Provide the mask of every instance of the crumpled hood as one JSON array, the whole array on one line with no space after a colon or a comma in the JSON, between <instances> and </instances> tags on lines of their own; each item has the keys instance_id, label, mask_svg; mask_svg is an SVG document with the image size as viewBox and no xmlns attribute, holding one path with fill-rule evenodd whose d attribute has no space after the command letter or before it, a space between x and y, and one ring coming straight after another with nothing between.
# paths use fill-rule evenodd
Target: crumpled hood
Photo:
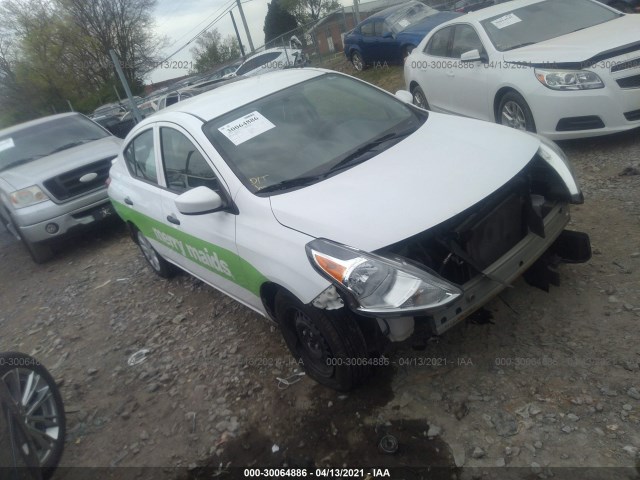
<instances>
[{"instance_id":1,"label":"crumpled hood","mask_svg":"<svg viewBox=\"0 0 640 480\"><path fill-rule=\"evenodd\" d=\"M110 136L65 150L56 153L0 172L0 177L10 184L16 190L37 184L41 186L43 181L95 161L111 157L115 158L118 154L121 146L122 140L114 136Z\"/></svg>"},{"instance_id":2,"label":"crumpled hood","mask_svg":"<svg viewBox=\"0 0 640 480\"><path fill-rule=\"evenodd\" d=\"M551 65L556 64L586 62L594 57L626 45L640 42L640 15L630 14L590 28L578 31L539 43L504 52L504 61L531 64ZM607 57L617 56L614 54Z\"/></svg>"},{"instance_id":3,"label":"crumpled hood","mask_svg":"<svg viewBox=\"0 0 640 480\"><path fill-rule=\"evenodd\" d=\"M541 142L533 136L508 128L485 122L440 114L430 113L427 121L418 131L389 149L359 165L316 184L290 192L270 197L273 214L281 224L314 237L322 237L368 251L379 249L433 227L472 206L513 178L533 158Z\"/></svg>"}]
</instances>

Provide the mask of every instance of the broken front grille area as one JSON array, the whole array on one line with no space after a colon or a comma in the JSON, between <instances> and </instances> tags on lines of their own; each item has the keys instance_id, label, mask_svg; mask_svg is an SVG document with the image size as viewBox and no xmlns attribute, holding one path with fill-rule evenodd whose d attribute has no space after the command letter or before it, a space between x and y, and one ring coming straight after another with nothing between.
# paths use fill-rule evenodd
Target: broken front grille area
<instances>
[{"instance_id":1,"label":"broken front grille area","mask_svg":"<svg viewBox=\"0 0 640 480\"><path fill-rule=\"evenodd\" d=\"M106 188L105 183L108 177L112 158L107 158L64 173L43 182L46 189L59 201L65 201L101 188ZM92 173L96 174L95 178L83 182L79 180L84 176Z\"/></svg>"},{"instance_id":2,"label":"broken front grille area","mask_svg":"<svg viewBox=\"0 0 640 480\"><path fill-rule=\"evenodd\" d=\"M541 159L536 156L523 170L504 186L474 206L433 228L378 251L385 255L399 255L427 268L455 284L463 285L510 250L531 231L541 237L545 236L543 221L557 200L567 201L568 193L557 174Z\"/></svg>"}]
</instances>

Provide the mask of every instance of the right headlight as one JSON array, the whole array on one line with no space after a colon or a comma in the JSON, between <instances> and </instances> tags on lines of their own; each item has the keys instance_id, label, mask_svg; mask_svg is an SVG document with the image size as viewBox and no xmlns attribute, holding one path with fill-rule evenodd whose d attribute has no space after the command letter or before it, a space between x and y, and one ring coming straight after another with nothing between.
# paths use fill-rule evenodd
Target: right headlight
<instances>
[{"instance_id":1,"label":"right headlight","mask_svg":"<svg viewBox=\"0 0 640 480\"><path fill-rule=\"evenodd\" d=\"M548 70L535 68L534 72L537 79L545 86L554 90L582 90L603 88L604 84L598 75L593 72L585 70Z\"/></svg>"},{"instance_id":2,"label":"right headlight","mask_svg":"<svg viewBox=\"0 0 640 480\"><path fill-rule=\"evenodd\" d=\"M340 288L347 291L358 303L357 311L370 314L399 314L436 309L447 305L463 293L459 288L427 271L413 265L401 257L391 258L365 252L324 239L316 239L306 245L306 250L310 261L316 270Z\"/></svg>"},{"instance_id":3,"label":"right headlight","mask_svg":"<svg viewBox=\"0 0 640 480\"><path fill-rule=\"evenodd\" d=\"M11 202L16 209L29 206L49 200L49 197L36 185L35 185L11 193L10 198Z\"/></svg>"}]
</instances>

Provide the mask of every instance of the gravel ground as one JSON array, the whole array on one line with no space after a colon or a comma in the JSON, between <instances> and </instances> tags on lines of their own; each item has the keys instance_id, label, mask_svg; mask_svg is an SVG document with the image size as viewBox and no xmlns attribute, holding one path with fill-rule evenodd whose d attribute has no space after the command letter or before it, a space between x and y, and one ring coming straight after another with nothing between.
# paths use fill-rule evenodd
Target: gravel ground
<instances>
[{"instance_id":1,"label":"gravel ground","mask_svg":"<svg viewBox=\"0 0 640 480\"><path fill-rule=\"evenodd\" d=\"M154 276L121 226L115 225L85 235L64 246L54 260L42 266L32 264L22 246L0 231L0 350L18 350L33 354L49 368L61 387L68 418L68 439L61 466L154 467L153 478L198 477L199 467L206 465L224 470L236 466L437 466L429 478L504 478L508 473L520 478L565 478L559 467L618 467L580 470L579 478L638 478L640 439L640 344L637 337L640 314L640 143L638 131L612 137L563 143L584 189L586 204L573 208L573 228L590 234L595 255L588 264L560 266L561 286L544 293L519 281L486 307L493 318L475 322L471 320L418 350L405 346L389 354L393 365L379 370L372 385L345 396L328 390L300 375L276 328L253 312L185 274L167 282ZM401 443L397 455L382 455L377 444L384 434L393 434ZM142 349L147 350L143 362L129 367L127 360ZM70 478L69 470L62 469L56 477ZM150 471L131 469L143 479ZM296 381L288 387L277 379Z\"/></svg>"}]
</instances>

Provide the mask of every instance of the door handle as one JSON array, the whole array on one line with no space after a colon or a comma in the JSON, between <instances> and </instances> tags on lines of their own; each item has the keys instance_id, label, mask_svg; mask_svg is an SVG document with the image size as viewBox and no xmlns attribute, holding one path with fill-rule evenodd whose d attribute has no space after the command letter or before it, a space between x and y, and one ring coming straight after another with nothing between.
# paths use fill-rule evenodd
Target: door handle
<instances>
[{"instance_id":1,"label":"door handle","mask_svg":"<svg viewBox=\"0 0 640 480\"><path fill-rule=\"evenodd\" d=\"M180 225L180 221L172 214L166 217L169 222L176 225Z\"/></svg>"},{"instance_id":2,"label":"door handle","mask_svg":"<svg viewBox=\"0 0 640 480\"><path fill-rule=\"evenodd\" d=\"M125 204L132 206L133 206L133 202L132 201L129 197L125 197L124 200Z\"/></svg>"}]
</instances>

